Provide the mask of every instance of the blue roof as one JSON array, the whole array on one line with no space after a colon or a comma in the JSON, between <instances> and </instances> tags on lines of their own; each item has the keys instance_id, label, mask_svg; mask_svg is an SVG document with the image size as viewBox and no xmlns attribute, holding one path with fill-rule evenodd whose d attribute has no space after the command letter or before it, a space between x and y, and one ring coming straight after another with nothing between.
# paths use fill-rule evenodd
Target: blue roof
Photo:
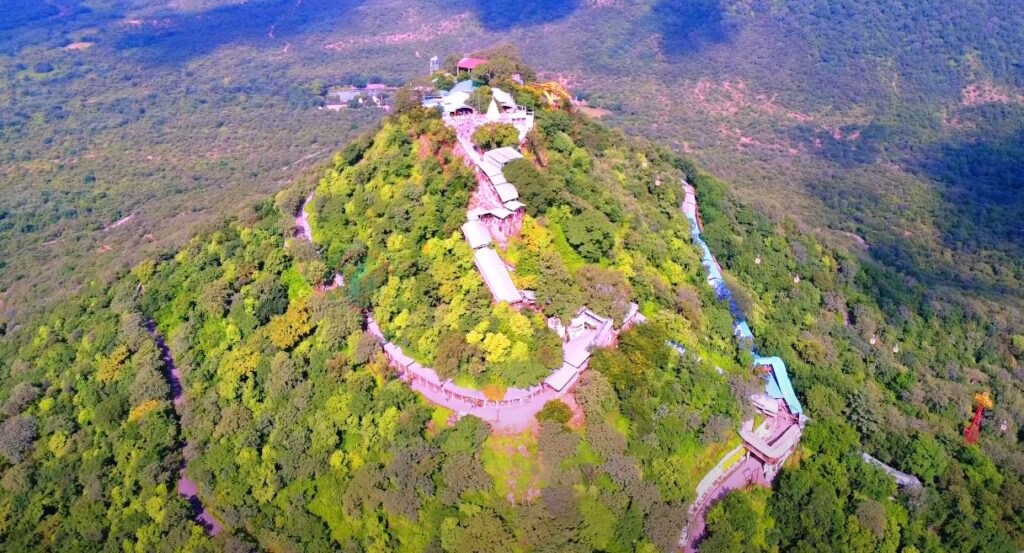
<instances>
[{"instance_id":1,"label":"blue roof","mask_svg":"<svg viewBox=\"0 0 1024 553\"><path fill-rule=\"evenodd\" d=\"M691 232L694 239L701 251L702 263L708 273L707 282L715 291L718 299L730 299L729 308L735 319L734 326L735 336L739 339L753 339L753 335L736 302L731 298L731 294L726 285L721 270L708 246L702 238L695 215L683 212L691 224ZM790 411L795 414L802 414L802 406L797 398L788 374L786 366L782 359L778 357L761 357L755 355L755 366L771 366L771 374L766 379L766 391L769 396L778 399L784 399Z\"/></svg>"},{"instance_id":2,"label":"blue roof","mask_svg":"<svg viewBox=\"0 0 1024 553\"><path fill-rule=\"evenodd\" d=\"M473 80L468 79L457 83L448 93L461 92L470 93L477 87Z\"/></svg>"},{"instance_id":3,"label":"blue roof","mask_svg":"<svg viewBox=\"0 0 1024 553\"><path fill-rule=\"evenodd\" d=\"M768 396L775 399L781 399L783 395L777 383L773 377L769 376L765 376L765 390Z\"/></svg>"},{"instance_id":4,"label":"blue roof","mask_svg":"<svg viewBox=\"0 0 1024 553\"><path fill-rule=\"evenodd\" d=\"M718 299L724 299L730 296L729 292L725 284L724 277L709 247L701 237L698 224L695 218L686 215L691 224L692 235L694 239L701 251L702 260L702 264L708 272L707 281L716 292Z\"/></svg>"},{"instance_id":5,"label":"blue roof","mask_svg":"<svg viewBox=\"0 0 1024 553\"><path fill-rule=\"evenodd\" d=\"M738 321L735 325L734 330L735 336L741 340L748 339L753 340L753 335L750 328L746 321Z\"/></svg>"},{"instance_id":6,"label":"blue roof","mask_svg":"<svg viewBox=\"0 0 1024 553\"><path fill-rule=\"evenodd\" d=\"M784 399L790 411L795 414L802 414L802 406L796 396L785 364L781 358L775 356L771 357L755 357L755 358L755 366L768 366L772 369L770 377L767 379L766 390L769 396L778 399Z\"/></svg>"}]
</instances>

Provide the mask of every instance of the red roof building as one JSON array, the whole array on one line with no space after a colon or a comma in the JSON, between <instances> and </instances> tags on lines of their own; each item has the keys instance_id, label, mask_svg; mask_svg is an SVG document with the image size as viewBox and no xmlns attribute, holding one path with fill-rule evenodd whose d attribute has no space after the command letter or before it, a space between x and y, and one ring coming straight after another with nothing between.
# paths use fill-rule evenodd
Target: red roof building
<instances>
[{"instance_id":1,"label":"red roof building","mask_svg":"<svg viewBox=\"0 0 1024 553\"><path fill-rule=\"evenodd\" d=\"M487 62L489 60L480 58L464 57L458 61L456 67L458 71L465 70L470 72L478 66Z\"/></svg>"}]
</instances>

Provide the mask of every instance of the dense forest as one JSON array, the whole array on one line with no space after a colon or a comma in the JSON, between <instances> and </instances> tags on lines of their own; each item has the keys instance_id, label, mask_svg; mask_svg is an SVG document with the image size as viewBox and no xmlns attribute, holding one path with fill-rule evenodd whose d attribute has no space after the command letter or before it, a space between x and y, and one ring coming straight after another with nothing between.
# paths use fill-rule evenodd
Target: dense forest
<instances>
[{"instance_id":1,"label":"dense forest","mask_svg":"<svg viewBox=\"0 0 1024 553\"><path fill-rule=\"evenodd\" d=\"M1014 2L808 2L771 3L706 0L633 0L622 2L521 2L501 10L476 0L345 2L272 0L90 0L53 2L10 2L0 33L0 144L6 193L0 203L0 285L8 317L46 305L30 299L56 298L97 276L105 277L165 248L176 248L221 213L239 210L300 176L380 115L372 110L317 111L329 86L372 80L398 83L426 73L427 57L511 42L545 75L559 79L607 113L608 122L683 150L734 184L737 195L778 222L787 215L818 230L823 241L856 249L870 244L869 254L908 277L953 294L966 293L979 312L1013 316L1002 305L1017 302L1021 289L1021 197L1013 175L1021 155L1022 55L1019 32L1024 14Z\"/></svg>"},{"instance_id":2,"label":"dense forest","mask_svg":"<svg viewBox=\"0 0 1024 553\"><path fill-rule=\"evenodd\" d=\"M1023 157L1022 9L1013 2L731 2L727 1L525 2L497 11L490 2L149 0L45 3L14 1L0 29L0 313L0 541L7 550L538 550L669 551L675 544L697 481L730 448L755 384L748 355L733 343L728 309L709 292L679 208L681 177L696 186L707 238L762 350L785 358L810 419L800 447L771 489L732 493L709 512L705 551L1016 551L1024 547L1024 308L1019 163ZM363 324L373 308L388 335L417 359L487 394L537 379L548 369L550 337L540 320L491 305L457 231L473 176L453 157L451 133L428 113L406 109L379 122L382 112L317 110L329 85L403 80L426 73L426 57L513 41L544 77L561 79L616 127L659 140L647 143L578 115L545 110L523 89L516 92L539 113L522 161L508 166L529 208L522 239L509 245L519 286L535 288L546 315L563 315L583 302L609 310L635 300L651 321L623 335L616 350L600 350L574 393L582 418L553 403L531 433L497 436L478 420L430 406L395 378ZM203 503L226 527L210 538L175 488L184 457ZM150 324L165 338L183 376L187 402L177 414ZM978 446L963 443L973 395L985 389L994 396ZM311 215L317 247L293 238L292 216L315 187ZM922 480L920 489L902 489L859 457L865 452ZM336 270L346 277L341 289L319 288Z\"/></svg>"},{"instance_id":3,"label":"dense forest","mask_svg":"<svg viewBox=\"0 0 1024 553\"><path fill-rule=\"evenodd\" d=\"M756 386L746 354L734 344L728 309L709 290L678 209L684 177L697 187L707 237L759 339L758 348L785 356L811 419L800 448L772 489L735 492L710 512L704 550L1014 551L1024 542L1024 454L1017 443L1024 398L1008 366L1020 366L1024 339L919 286L897 285L885 266L826 246L793 222L775 223L738 200L730 187L661 147L626 137L584 117L538 107L538 125L527 141L527 159L512 168L531 207L523 235L508 248L550 314L562 311L561 294L577 290L576 301L616 303L619 292L639 301L650 320L621 336L617 349L600 350L574 393L582 421L555 403L544 409L534 430L512 435L492 434L484 423L426 403L391 373L377 343L363 331L365 308L391 313L381 324L425 361L438 360L435 348L460 346L449 370L473 376L479 386L508 385L531 364L487 363L488 347L472 348L474 330L529 341L531 324L489 304L456 229L473 177L452 154L452 135L430 111L404 110L338 153L316 187L312 221L317 247L293 237L292 218L310 186L292 186L191 240L181 251L146 259L108 284L96 283L1 341L2 541L15 550L57 549L91 542L97 549L258 550L672 551L700 476L737 442L736 429ZM186 441L187 475L197 482L202 502L227 528L211 539L190 518L190 505L173 493ZM963 444L970 394L984 383L998 399L978 447ZM146 326L164 336L184 378L185 412L175 417L163 372L168 369ZM922 479L924 488L899 493L887 475L860 460L862 450ZM335 270L347 277L343 288L317 288ZM585 288L595 278L618 284ZM668 347L669 341L686 346L685 356ZM424 339L435 326L450 334Z\"/></svg>"},{"instance_id":4,"label":"dense forest","mask_svg":"<svg viewBox=\"0 0 1024 553\"><path fill-rule=\"evenodd\" d=\"M128 531L141 533L171 549L190 548L468 550L670 550L678 536L696 481L731 446L754 378L739 364L726 308L706 288L678 210L681 159L649 144L632 142L584 119L553 111L544 115L531 147L546 166L529 165L550 205L537 202L535 229L513 246L523 266L552 264L566 282L537 283L540 298L598 277L638 292L652 321L622 336L618 349L600 353L575 396L586 417L568 427L570 413L556 404L543 411L539 427L519 435L492 435L484 423L427 404L391 374L376 342L363 331L363 307L388 310L389 285L415 286L425 295L404 307L428 318L410 327L420 332L458 300L468 309L450 318L464 348L471 343L466 331L496 319L495 334L522 326L524 316L491 306L470 263L455 263L464 247L448 212L464 208L471 175L452 156L449 133L435 116L417 111L389 119L379 130L341 151L317 189L325 194L313 220L322 251L289 236L302 188L290 188L219 227L195 238L180 253L142 262L105 290L98 286L3 343L5 395L3 503L9 508L2 540L23 548L58 547L82 539L79 527L91 527L93 542L117 548ZM170 494L181 453L174 447L186 440L192 453L186 473L198 483L203 504L230 529L209 543L187 516L187 504ZM585 262L594 244L551 238L561 231L556 213L585 209L615 238L605 245L614 264ZM183 375L187 404L180 422L173 417L157 351L143 324L149 319L166 339ZM530 366L487 363L488 383L514 384ZM347 275L345 288L318 292L316 286L334 269ZM657 223L680 234L669 245L638 229ZM620 288L594 285L594 303L618 304ZM118 440L119 452L104 452L111 427L137 440ZM605 167L616 169L618 186L610 191L599 186ZM346 202L368 215L358 225L344 220ZM91 510L75 509L77 497L88 486ZM670 338L691 348L683 357L665 345ZM380 201L382 193L411 197L407 202ZM106 470L122 461L124 477Z\"/></svg>"}]
</instances>

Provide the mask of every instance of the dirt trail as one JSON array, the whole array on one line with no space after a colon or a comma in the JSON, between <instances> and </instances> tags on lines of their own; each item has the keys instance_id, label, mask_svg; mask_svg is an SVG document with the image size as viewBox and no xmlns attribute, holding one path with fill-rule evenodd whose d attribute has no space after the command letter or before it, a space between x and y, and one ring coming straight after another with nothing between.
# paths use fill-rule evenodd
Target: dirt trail
<instances>
[{"instance_id":1,"label":"dirt trail","mask_svg":"<svg viewBox=\"0 0 1024 553\"><path fill-rule=\"evenodd\" d=\"M179 495L187 500L192 507L196 522L203 526L207 533L211 536L215 536L223 530L223 526L210 512L203 504L198 494L198 484L186 476L185 472L190 455L190 449L187 441L183 441L181 445L183 452L183 460L179 470L179 477L177 489ZM155 323L149 322L147 327L162 356L170 389L172 401L180 429L181 427L182 411L185 400L180 371L176 365L172 355L162 336L156 330Z\"/></svg>"},{"instance_id":2,"label":"dirt trail","mask_svg":"<svg viewBox=\"0 0 1024 553\"><path fill-rule=\"evenodd\" d=\"M105 232L109 231L125 224L132 220L135 215L134 211L126 216L108 225L102 229Z\"/></svg>"},{"instance_id":3,"label":"dirt trail","mask_svg":"<svg viewBox=\"0 0 1024 553\"><path fill-rule=\"evenodd\" d=\"M312 230L309 221L306 209L308 205L314 197L315 191L314 189L306 198L300 208L299 213L296 217L295 224L297 231L297 238L311 242L312 242Z\"/></svg>"}]
</instances>

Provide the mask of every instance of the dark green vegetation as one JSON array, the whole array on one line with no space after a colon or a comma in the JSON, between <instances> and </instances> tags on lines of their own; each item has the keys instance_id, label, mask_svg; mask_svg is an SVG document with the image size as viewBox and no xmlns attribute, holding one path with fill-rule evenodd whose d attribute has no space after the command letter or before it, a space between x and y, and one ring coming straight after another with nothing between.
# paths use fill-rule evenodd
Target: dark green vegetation
<instances>
[{"instance_id":1,"label":"dark green vegetation","mask_svg":"<svg viewBox=\"0 0 1024 553\"><path fill-rule=\"evenodd\" d=\"M518 145L519 139L518 132L512 125L502 124L489 124L481 127L474 132L472 139L474 144L486 150L508 146L513 146Z\"/></svg>"},{"instance_id":2,"label":"dark green vegetation","mask_svg":"<svg viewBox=\"0 0 1024 553\"><path fill-rule=\"evenodd\" d=\"M320 249L290 238L295 203L306 191L293 187L190 241L181 252L144 261L106 287L93 287L0 342L3 419L0 446L0 541L12 549L117 549L137 535L139 550L260 550L633 551L671 550L698 478L736 441L733 434L752 383L737 361L725 307L711 301L677 211L678 187L654 185L656 175L677 183L684 162L653 145L637 142L565 113L547 113L532 145L548 162L537 171L563 190L563 203L546 211L590 210L618 234L613 266L579 264L562 272L597 280L631 267L628 281L654 321L622 336L618 351L601 353L576 392L586 422L567 428L567 410L549 405L537 430L511 436L490 436L486 426L470 417L451 425L452 412L430 406L393 377L375 341L362 331L362 306L384 311L389 287L409 288L424 296L416 303L396 294L393 306L416 311L405 331L421 332L452 309L449 302L465 283L467 312L452 317L464 348L478 322L500 319L501 308L492 309L457 231L473 176L451 153L451 133L433 116L418 112L391 118L376 132L341 151L319 185L313 221ZM198 484L201 500L228 528L212 541L187 519L187 506L173 494L182 439L195 451L186 471ZM141 323L153 319L183 372L187 404L180 425L172 415L157 350ZM532 239L548 245L555 259L576 257L573 246L551 239L558 224L533 222ZM322 293L313 289L336 268L346 274L346 287ZM634 227L654 224L677 236L665 244ZM537 246L525 239L516 249L524 267ZM682 358L664 345L669 336L694 352ZM350 202L362 216L358 222L342 219ZM677 294L690 301L691 311L676 313ZM403 203L379 199L383 192L411 198ZM622 298L594 296L609 310ZM558 141L572 148L565 153L543 146ZM444 253L447 264L429 263L432 252ZM511 329L521 324L513 312L504 314ZM623 184L600 188L595 182L621 179ZM388 330L396 318L380 316Z\"/></svg>"},{"instance_id":3,"label":"dark green vegetation","mask_svg":"<svg viewBox=\"0 0 1024 553\"><path fill-rule=\"evenodd\" d=\"M108 288L93 287L62 304L16 341L7 338L0 346L0 363L3 367L3 421L0 425L0 465L4 466L0 489L0 540L5 551L35 551L71 549L150 551L163 550L200 551L206 540L202 528L191 522L190 506L176 494L178 468L182 460L180 431L170 401L161 355L145 328L138 306L136 283L129 276Z\"/></svg>"},{"instance_id":4,"label":"dark green vegetation","mask_svg":"<svg viewBox=\"0 0 1024 553\"><path fill-rule=\"evenodd\" d=\"M286 233L298 191L279 217L266 208L231 226L207 229L188 257L154 266L180 284L148 287L177 306L131 306L136 277L117 270L185 242L200 222L240 210L345 143L353 125L374 118L366 109L340 115L316 112L315 84L425 74L427 57L515 40L527 59L549 75L562 75L595 104L613 110L609 121L692 152L703 165L735 184L735 198L710 181L698 182L711 245L731 275L766 353L778 353L793 365L797 386L812 418L802 462L785 474L765 507L723 506L737 523L712 530L756 549L767 519L750 522L751 510L775 521L766 543L811 550L914 545L918 549L996 550L1021 545L1022 308L1021 195L1021 6L1013 2L735 2L731 1L519 2L511 12L488 2L183 1L6 2L0 30L0 262L3 424L3 540L25 550L105 542L117 549L145 526L146 539L176 546L192 533L171 490L177 450L165 446L173 426L168 406L128 422L135 400L162 398L164 392L132 392L147 345L98 334L138 335L140 318L118 323L123 314L162 312L161 329L204 328L202 339L178 338L174 353L202 352L192 383L197 398L211 397L214 383L238 395L252 425L195 468L204 496L228 522L325 544L327 529L303 507L313 480L278 467L276 417L310 418L336 392L375 399L336 439L359 444L394 401L382 380L370 387L320 379L310 340L325 328L344 328L351 298L325 323L313 302L298 309L305 287L328 274L326 263L300 247L278 259L252 242L221 255L255 225L274 238ZM720 453L687 437L735 427L734 402L719 392L717 413L693 389L720 387L713 369L660 368L636 394L623 394L607 412L630 421L626 447L586 448L611 436L589 422L578 437L577 456L552 457L579 471L558 471L590 486L623 450L633 462L614 481L631 499L627 508L600 494L591 503L612 508L615 525L567 500L566 488L516 509L490 496L446 517L447 544L478 543L477 536L529 536L564 530L551 548L596 547L602 537L583 538L581 512L626 543L641 529L656 543L669 543L681 523L677 505L644 500L649 484L670 495L688 492L701 474L693 468L685 485L661 480L678 463L713 464ZM288 352L312 398L304 411L268 406L271 353L261 350L256 368L234 381L203 364L212 343L262 347L273 323L277 343L297 342ZM695 285L677 293L676 308L687 321L705 321L692 332L732 365L726 314L706 298L693 267L680 272ZM598 262L618 230L597 197L586 195L597 213L562 226L560 253ZM353 540L404 535L383 505L399 480L372 481ZM927 481L924 494L898 500L851 456L859 447ZM971 393L991 387L998 405L985 421L979 449L961 446ZM526 166L535 178L526 200L536 218L566 200L550 173ZM337 373L371 374L372 341L346 338ZM278 490L267 504L239 506L240 463L224 457L246 450L246 486ZM128 350L123 378L104 384L92 376L123 344ZM242 305L209 316L194 305L203 278L225 281L202 304ZM478 459L497 475L510 466L492 438ZM616 391L629 379L624 348L604 370ZM397 442L381 439L362 462L391 466ZM188 432L200 439L226 407L215 403ZM42 319L26 312L77 291L81 295ZM70 445L58 462L49 440L60 432ZM104 234L98 229L136 210L133 220ZM231 272L264 261L272 267L258 275ZM856 239L836 231L857 233L871 245L861 260ZM123 503L152 500L155 515ZM441 436L417 434L412 438L439 447ZM204 255L220 256L199 268L188 267ZM228 538L272 543L266 535Z\"/></svg>"},{"instance_id":5,"label":"dark green vegetation","mask_svg":"<svg viewBox=\"0 0 1024 553\"><path fill-rule=\"evenodd\" d=\"M695 179L708 242L727 273L755 333L759 350L780 355L787 361L810 420L794 463L783 470L770 497L755 496L756 510L749 505L750 499L732 499L717 509L727 511L717 522L710 518L709 551L794 550L899 551L908 546L920 551L1016 551L1024 540L1024 453L1020 449L1017 423L1024 401L1018 377L1004 368L1024 362L1024 350L1000 326L970 313L955 301L922 286L899 281L897 276L874 261L861 260L824 246L789 221L779 226L738 203L720 182L703 174ZM963 428L969 419L973 392L982 386L993 390L1000 403L985 419L980 447L964 445ZM859 459L864 450L897 468L920 477L925 488L896 496L894 483ZM1006 432L998 429L1001 420L1009 423Z\"/></svg>"}]
</instances>

